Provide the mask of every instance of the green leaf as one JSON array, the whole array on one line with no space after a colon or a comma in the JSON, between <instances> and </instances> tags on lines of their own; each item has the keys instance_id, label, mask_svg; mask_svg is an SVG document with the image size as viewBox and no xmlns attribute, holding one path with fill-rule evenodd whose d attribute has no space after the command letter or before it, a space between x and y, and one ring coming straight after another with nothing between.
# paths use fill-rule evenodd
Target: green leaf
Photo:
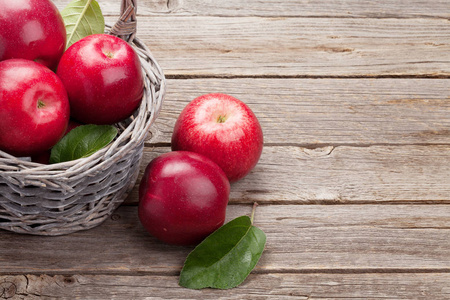
<instances>
[{"instance_id":1,"label":"green leaf","mask_svg":"<svg viewBox=\"0 0 450 300\"><path fill-rule=\"evenodd\" d=\"M227 289L235 287L242 283L256 265L263 252L266 241L266 236L264 232L258 228L252 225L252 222L248 216L241 216L224 225L210 235L189 254L180 275L179 285L193 289L209 288Z\"/></svg>"},{"instance_id":2,"label":"green leaf","mask_svg":"<svg viewBox=\"0 0 450 300\"><path fill-rule=\"evenodd\" d=\"M89 35L104 33L105 27L105 21L99 4L94 0L74 0L67 5L61 12L64 21L67 34L67 38L66 49L79 40Z\"/></svg>"},{"instance_id":3,"label":"green leaf","mask_svg":"<svg viewBox=\"0 0 450 300\"><path fill-rule=\"evenodd\" d=\"M56 163L74 160L80 158L89 156L109 144L116 136L118 132L117 128L111 125L96 125L91 124L79 126L73 129L66 135L52 148L50 158L50 163Z\"/></svg>"}]
</instances>

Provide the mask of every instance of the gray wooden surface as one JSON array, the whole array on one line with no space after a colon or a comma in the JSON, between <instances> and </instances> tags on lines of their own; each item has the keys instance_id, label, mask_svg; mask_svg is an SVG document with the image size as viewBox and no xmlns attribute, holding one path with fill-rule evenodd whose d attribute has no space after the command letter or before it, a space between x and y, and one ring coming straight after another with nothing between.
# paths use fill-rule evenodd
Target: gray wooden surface
<instances>
[{"instance_id":1,"label":"gray wooden surface","mask_svg":"<svg viewBox=\"0 0 450 300\"><path fill-rule=\"evenodd\" d=\"M188 102L199 95L211 92L229 93L247 103L260 119L266 139L261 161L246 178L232 185L226 220L250 213L254 201L258 202L254 223L267 233L266 250L255 269L242 285L235 289L194 291L178 287L178 276L185 258L192 248L164 245L148 235L139 223L137 216L137 189L133 191L123 206L105 223L91 230L60 237L37 237L0 231L0 299L369 299L450 299L450 2L441 0L427 1L386 0L378 1L341 0L332 1L272 0L265 1L139 0L138 5L138 35L149 47L168 77L168 90L163 109L146 144L141 172L151 159L170 150L170 137L177 116ZM118 17L119 1L99 0L107 20L110 24ZM55 0L61 10L69 0Z\"/></svg>"}]
</instances>

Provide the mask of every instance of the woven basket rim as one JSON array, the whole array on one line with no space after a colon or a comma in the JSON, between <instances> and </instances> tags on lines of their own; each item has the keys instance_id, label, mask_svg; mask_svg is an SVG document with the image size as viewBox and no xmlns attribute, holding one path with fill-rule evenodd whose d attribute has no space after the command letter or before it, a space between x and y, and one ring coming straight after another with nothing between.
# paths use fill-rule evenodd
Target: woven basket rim
<instances>
[{"instance_id":1,"label":"woven basket rim","mask_svg":"<svg viewBox=\"0 0 450 300\"><path fill-rule=\"evenodd\" d=\"M150 128L160 111L165 93L165 77L161 68L154 58L151 52L140 39L134 36L132 41L128 42L139 56L141 63L141 68L144 73L144 91L143 98L135 116L131 118L131 122L126 127L122 127L123 131L116 137L114 141L105 147L88 157L60 163L50 164L42 164L25 159L16 157L0 150L0 171L2 175L15 177L16 175L23 176L45 178L65 177L70 178L77 169L86 169L82 166L111 163L120 158L123 152L123 148L129 148L138 143L146 136ZM155 87L150 84L149 76L157 76L160 82L159 91L162 97L158 103L150 103L151 95L155 93ZM138 118L143 118L147 120L138 128L132 132L127 132L127 128L131 128L137 122ZM121 140L127 138L123 136L132 134L132 138L123 145L120 151L114 152ZM106 24L107 30L113 27ZM8 171L7 165L16 167L10 167ZM149 117L152 112L155 115ZM152 69L157 71L152 73ZM156 107L151 106L156 105Z\"/></svg>"}]
</instances>

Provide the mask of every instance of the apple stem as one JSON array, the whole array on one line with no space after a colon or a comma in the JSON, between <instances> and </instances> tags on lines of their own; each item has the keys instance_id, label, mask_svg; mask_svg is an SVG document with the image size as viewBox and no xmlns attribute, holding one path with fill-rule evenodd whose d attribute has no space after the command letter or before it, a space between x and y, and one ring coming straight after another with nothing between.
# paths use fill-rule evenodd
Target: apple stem
<instances>
[{"instance_id":1,"label":"apple stem","mask_svg":"<svg viewBox=\"0 0 450 300\"><path fill-rule=\"evenodd\" d=\"M45 103L41 100L38 100L37 106L39 109L45 107Z\"/></svg>"},{"instance_id":2,"label":"apple stem","mask_svg":"<svg viewBox=\"0 0 450 300\"><path fill-rule=\"evenodd\" d=\"M226 120L227 119L226 116L224 116L220 115L217 120L218 123L224 123Z\"/></svg>"},{"instance_id":3,"label":"apple stem","mask_svg":"<svg viewBox=\"0 0 450 300\"><path fill-rule=\"evenodd\" d=\"M112 59L114 56L114 54L113 53L109 51L105 51L104 53L106 56L107 57Z\"/></svg>"},{"instance_id":4,"label":"apple stem","mask_svg":"<svg viewBox=\"0 0 450 300\"><path fill-rule=\"evenodd\" d=\"M257 201L256 203L255 201L252 208L251 217L251 223L253 226L254 217L256 209L256 208L258 205Z\"/></svg>"}]
</instances>

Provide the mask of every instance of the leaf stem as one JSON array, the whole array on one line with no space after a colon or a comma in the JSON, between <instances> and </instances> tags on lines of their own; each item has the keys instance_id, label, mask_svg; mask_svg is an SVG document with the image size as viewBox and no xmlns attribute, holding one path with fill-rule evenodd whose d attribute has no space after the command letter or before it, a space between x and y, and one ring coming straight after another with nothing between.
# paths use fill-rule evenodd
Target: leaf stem
<instances>
[{"instance_id":1,"label":"leaf stem","mask_svg":"<svg viewBox=\"0 0 450 300\"><path fill-rule=\"evenodd\" d=\"M254 202L251 214L251 219L250 217L251 221L252 226L253 225L255 210L256 210L256 206L259 204L256 202Z\"/></svg>"}]
</instances>

